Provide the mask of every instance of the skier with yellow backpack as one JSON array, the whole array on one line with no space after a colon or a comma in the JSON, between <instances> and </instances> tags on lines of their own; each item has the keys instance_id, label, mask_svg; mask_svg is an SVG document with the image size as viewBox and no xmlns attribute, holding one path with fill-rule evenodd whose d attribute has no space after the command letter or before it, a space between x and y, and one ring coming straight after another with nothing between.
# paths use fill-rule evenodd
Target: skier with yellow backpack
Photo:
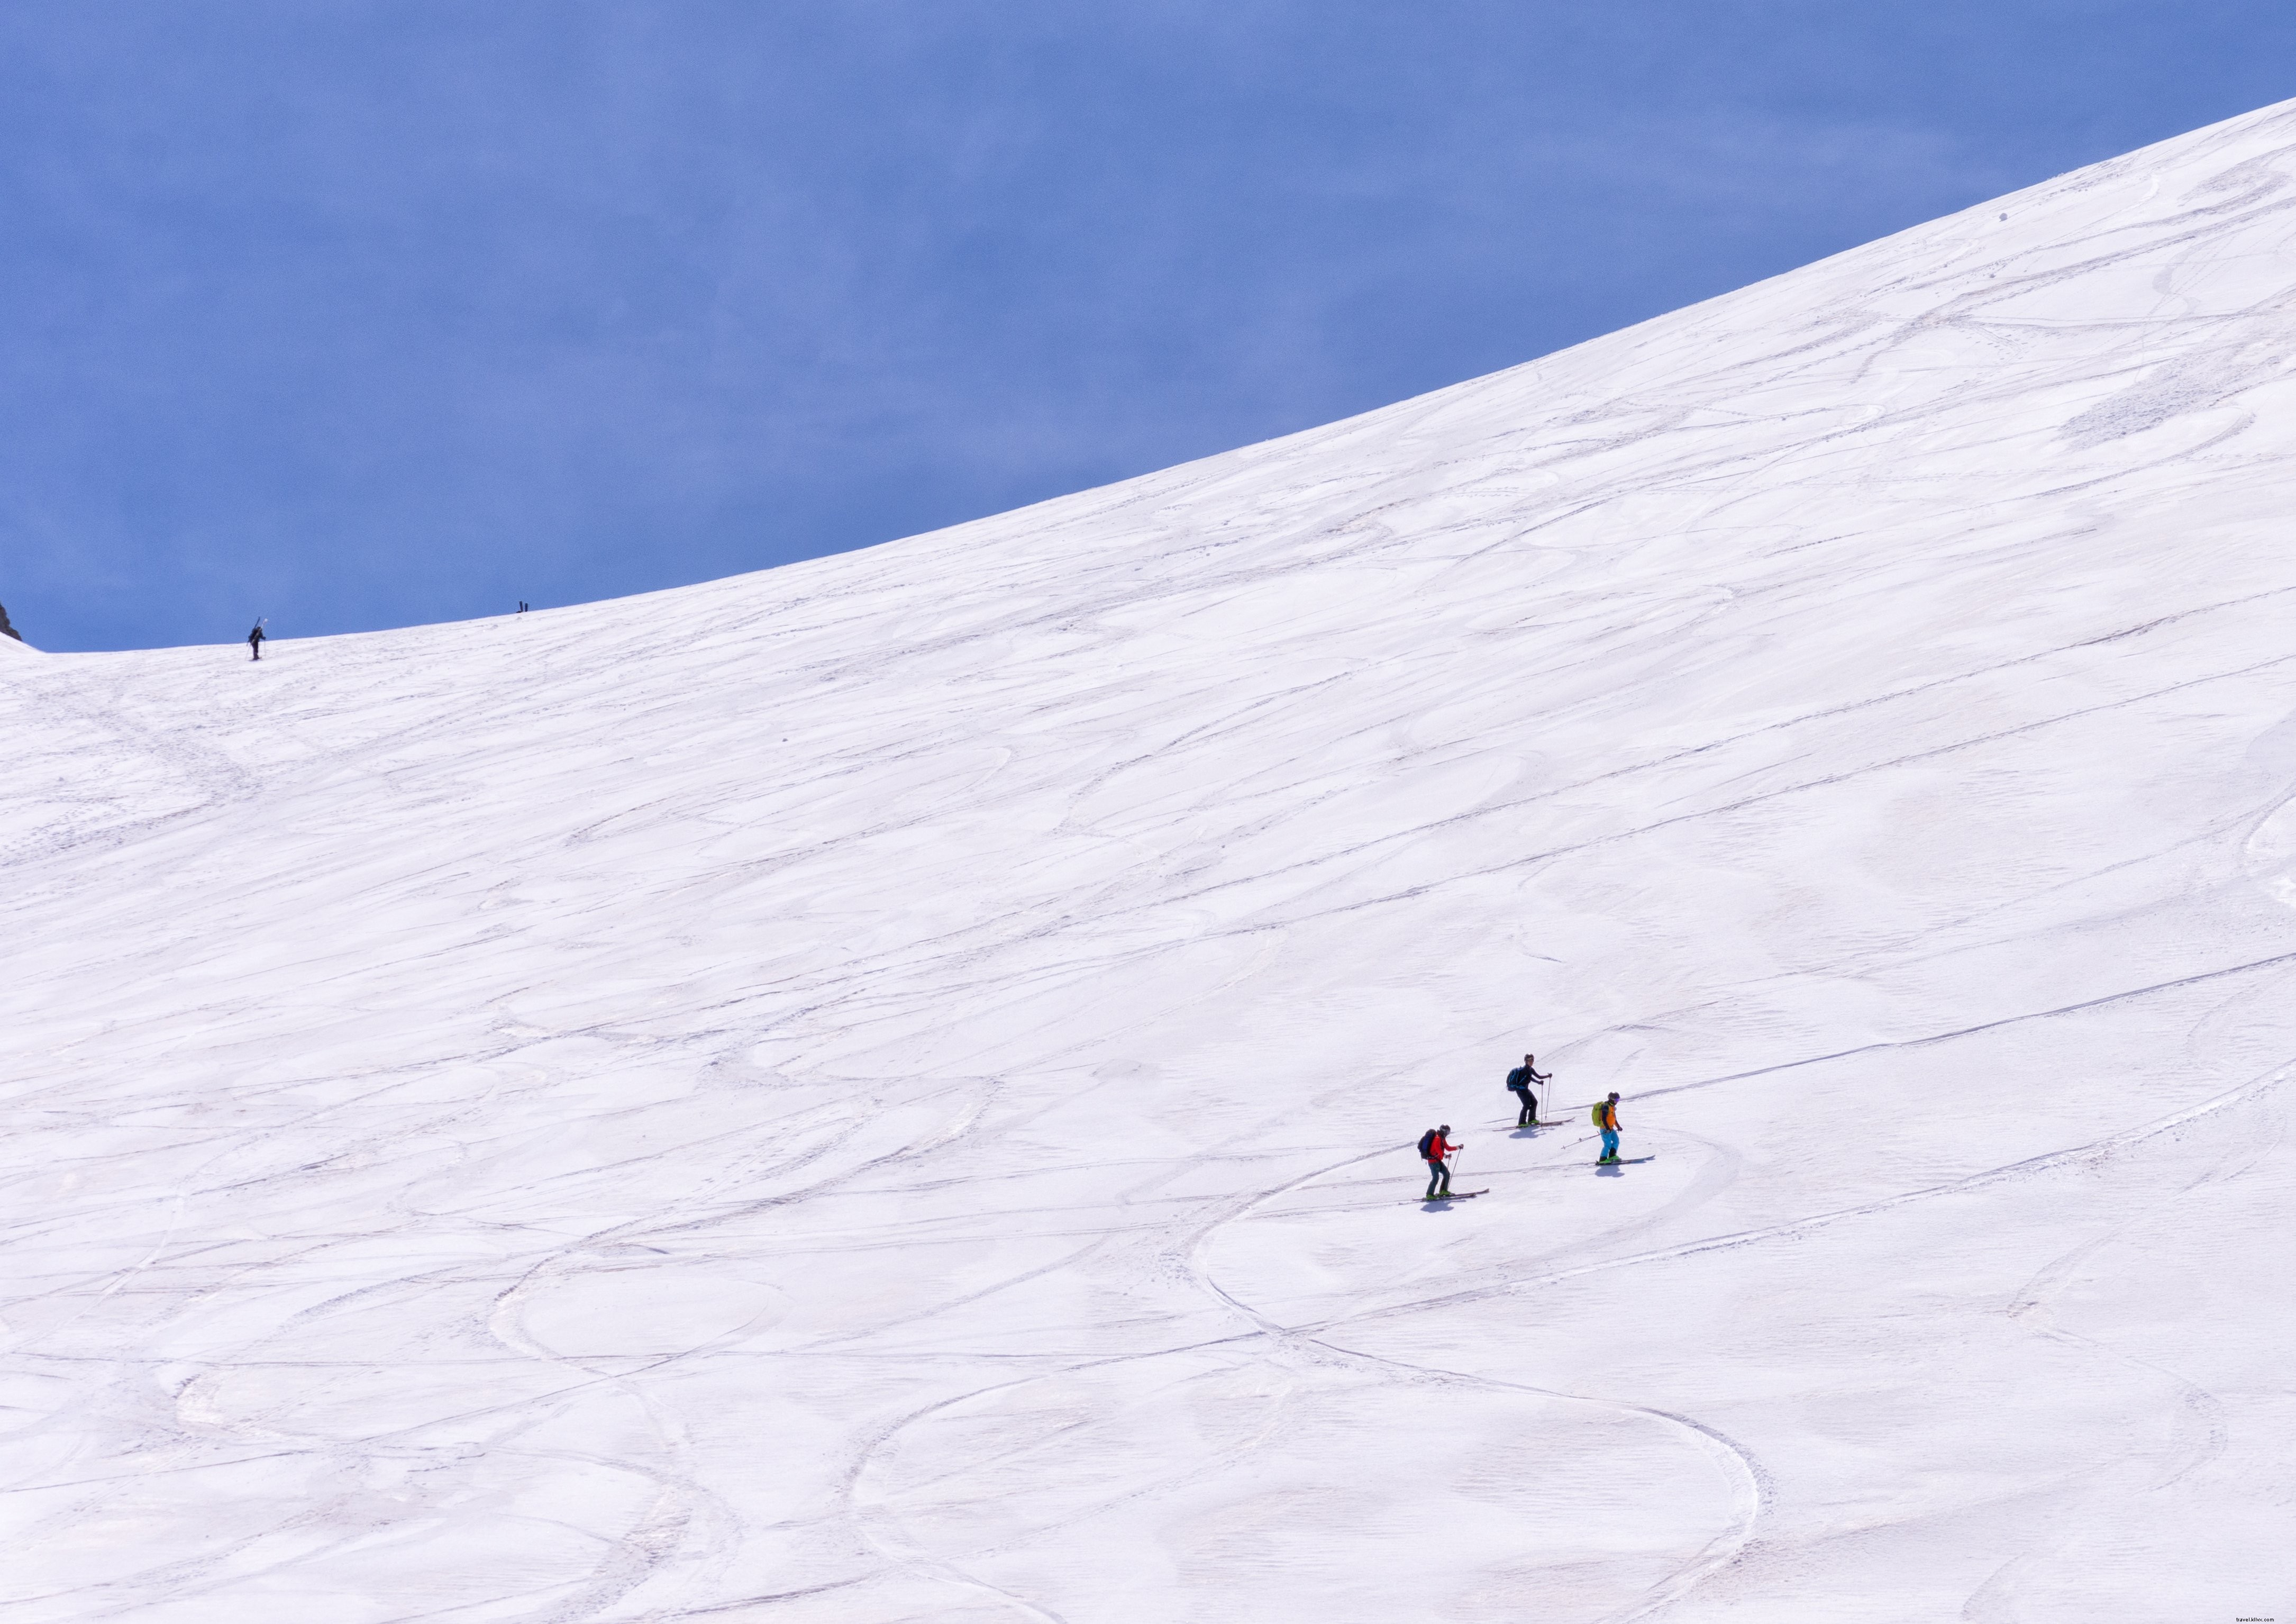
<instances>
[{"instance_id":1,"label":"skier with yellow backpack","mask_svg":"<svg viewBox=\"0 0 2296 1624\"><path fill-rule=\"evenodd\" d=\"M1617 1106L1620 1095L1614 1091L1609 1095L1607 1100L1592 1106L1591 1120L1602 1135L1603 1151L1597 1165L1614 1164L1620 1161L1620 1132Z\"/></svg>"}]
</instances>

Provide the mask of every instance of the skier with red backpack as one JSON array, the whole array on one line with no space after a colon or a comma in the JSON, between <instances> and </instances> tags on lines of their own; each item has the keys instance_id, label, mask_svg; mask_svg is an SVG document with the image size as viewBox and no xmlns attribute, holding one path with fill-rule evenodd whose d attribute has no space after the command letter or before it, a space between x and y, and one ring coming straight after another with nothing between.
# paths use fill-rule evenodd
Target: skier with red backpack
<instances>
[{"instance_id":1,"label":"skier with red backpack","mask_svg":"<svg viewBox=\"0 0 2296 1624\"><path fill-rule=\"evenodd\" d=\"M1439 1184L1443 1199L1450 1196L1450 1170L1446 1159L1459 1146L1447 1139L1450 1125L1443 1124L1423 1135L1418 1144L1419 1152L1430 1167L1431 1174L1426 1200L1432 1201L1438 1199Z\"/></svg>"}]
</instances>

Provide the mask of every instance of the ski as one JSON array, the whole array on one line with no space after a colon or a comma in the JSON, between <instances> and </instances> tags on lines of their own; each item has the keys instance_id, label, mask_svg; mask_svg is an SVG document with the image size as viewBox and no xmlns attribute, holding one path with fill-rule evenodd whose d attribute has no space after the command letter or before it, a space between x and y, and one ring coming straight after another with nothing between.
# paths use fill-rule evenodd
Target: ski
<instances>
[{"instance_id":1,"label":"ski","mask_svg":"<svg viewBox=\"0 0 2296 1624\"><path fill-rule=\"evenodd\" d=\"M1595 1165L1599 1167L1633 1165L1647 1162L1654 1160L1654 1153L1635 1158L1609 1161L1598 1161Z\"/></svg>"},{"instance_id":2,"label":"ski","mask_svg":"<svg viewBox=\"0 0 2296 1624\"><path fill-rule=\"evenodd\" d=\"M1488 1187L1467 1192L1455 1192L1445 1194L1416 1198L1421 1204L1450 1200L1471 1199L1482 1193L1488 1193Z\"/></svg>"}]
</instances>

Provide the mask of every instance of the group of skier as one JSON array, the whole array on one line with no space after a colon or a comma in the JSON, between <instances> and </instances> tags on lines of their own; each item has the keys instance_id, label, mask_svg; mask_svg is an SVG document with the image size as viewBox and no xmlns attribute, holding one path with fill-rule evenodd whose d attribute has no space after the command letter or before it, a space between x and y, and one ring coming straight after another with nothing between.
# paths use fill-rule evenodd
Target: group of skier
<instances>
[{"instance_id":1,"label":"group of skier","mask_svg":"<svg viewBox=\"0 0 2296 1624\"><path fill-rule=\"evenodd\" d=\"M1431 1169L1426 1201L1455 1199L1450 1184L1450 1160L1462 1142L1450 1139L1451 1125L1443 1123L1422 1135L1417 1150ZM1532 1089L1550 1081L1550 1075L1537 1070L1534 1054L1526 1053L1521 1065L1509 1071L1505 1087L1516 1095L1519 1106L1518 1128L1539 1127L1538 1098ZM1591 1109L1590 1120L1601 1135L1602 1149L1597 1166L1616 1165L1620 1162L1618 1105L1621 1095L1614 1091Z\"/></svg>"}]
</instances>

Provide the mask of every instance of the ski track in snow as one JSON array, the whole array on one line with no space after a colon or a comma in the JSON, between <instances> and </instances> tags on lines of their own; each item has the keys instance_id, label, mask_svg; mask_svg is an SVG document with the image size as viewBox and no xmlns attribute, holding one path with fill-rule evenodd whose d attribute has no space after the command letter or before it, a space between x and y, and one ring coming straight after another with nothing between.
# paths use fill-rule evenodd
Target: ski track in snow
<instances>
[{"instance_id":1,"label":"ski track in snow","mask_svg":"<svg viewBox=\"0 0 2296 1624\"><path fill-rule=\"evenodd\" d=\"M1762 1474L1759 1463L1730 1439L1687 1417L1644 1407L1624 1405L1365 1352L1340 1346L1325 1336L1283 1325L1218 1284L1202 1261L1203 1244L1219 1226L1206 1229L1190 1252L1190 1264L1202 1287L1277 1342L1304 1345L1374 1367L1404 1373L1407 1378L1533 1393L1541 1398L1631 1412L1658 1419L1690 1435L1696 1444L1718 1451L1741 1480L1741 1515L1735 1525L1657 1586L1650 1596L1614 1617L1623 1620L1650 1615L1678 1598L1709 1573L1726 1565L1751 1538L1759 1513ZM1613 1241L1695 1205L1729 1177L1726 1152L1716 1159L1726 1167L1721 1176L1655 1215L1619 1226L1602 1239ZM1372 1159L1356 1157L1255 1197L1221 1224L1239 1219L1256 1208L1335 1171Z\"/></svg>"},{"instance_id":2,"label":"ski track in snow","mask_svg":"<svg viewBox=\"0 0 2296 1624\"><path fill-rule=\"evenodd\" d=\"M2078 173L1578 349L1330 427L894 546L627 602L359 637L74 658L0 647L11 973L0 980L0 1084L12 1111L0 1304L0 1616L26 1624L999 1620L2069 1620L2268 1616L2292 1605L2284 1084L2296 1066L2295 573L2284 534L2296 443L2296 103ZM1424 1209L1411 1142L1450 1119L1482 1200ZM1557 1077L1538 1132L1480 1124L1526 1046ZM1582 1113L1616 1087L1636 1165L1596 1170Z\"/></svg>"}]
</instances>

